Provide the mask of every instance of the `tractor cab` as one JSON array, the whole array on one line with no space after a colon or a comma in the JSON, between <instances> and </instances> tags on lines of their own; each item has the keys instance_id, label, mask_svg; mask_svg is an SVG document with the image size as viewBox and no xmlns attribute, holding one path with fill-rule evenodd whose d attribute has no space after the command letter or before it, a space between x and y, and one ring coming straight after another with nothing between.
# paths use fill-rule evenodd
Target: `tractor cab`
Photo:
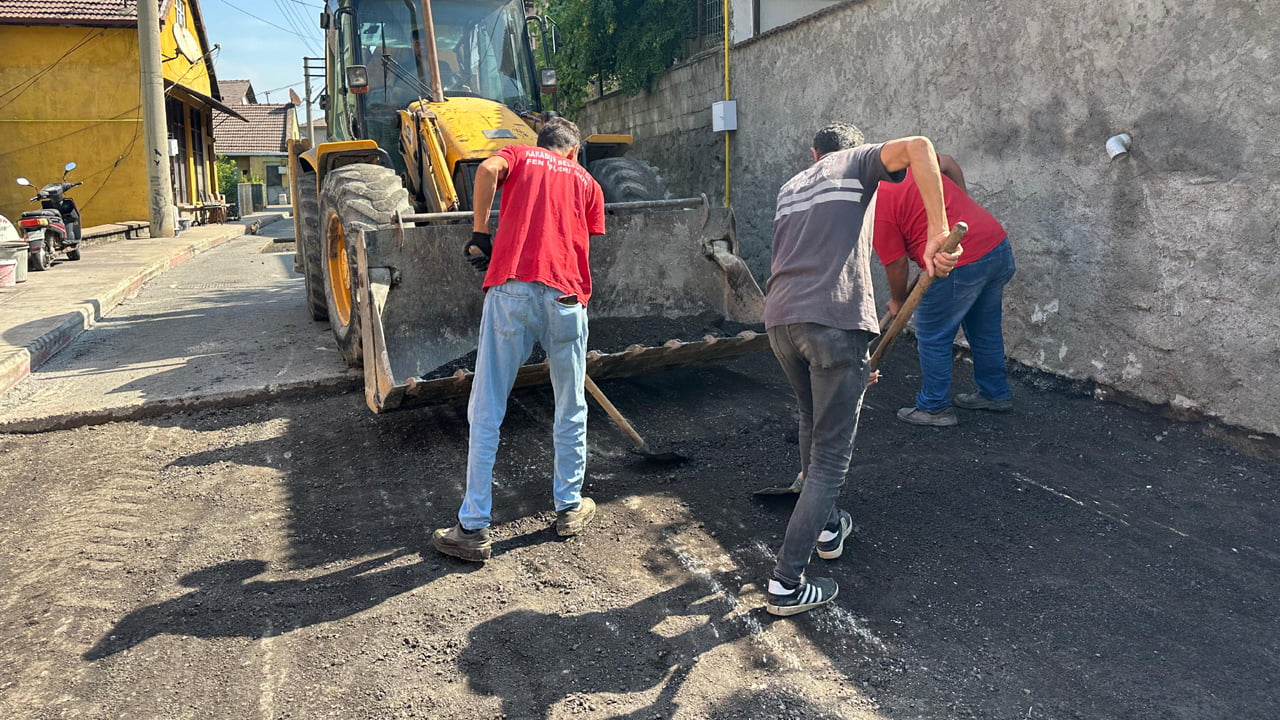
<instances>
[{"instance_id":1,"label":"tractor cab","mask_svg":"<svg viewBox=\"0 0 1280 720\"><path fill-rule=\"evenodd\" d=\"M383 148L395 148L400 140L399 113L417 101L432 101L431 44L425 41L426 27L434 26L435 66L445 104L452 98L482 98L505 106L518 115L540 111L540 99L522 0L431 0L431 23L424 22L420 0L340 0L337 7L324 19L328 30L339 36L328 44L327 87L338 88L338 96L325 99L329 123L335 140L371 139ZM404 172L403 159L391 153L398 170Z\"/></svg>"}]
</instances>

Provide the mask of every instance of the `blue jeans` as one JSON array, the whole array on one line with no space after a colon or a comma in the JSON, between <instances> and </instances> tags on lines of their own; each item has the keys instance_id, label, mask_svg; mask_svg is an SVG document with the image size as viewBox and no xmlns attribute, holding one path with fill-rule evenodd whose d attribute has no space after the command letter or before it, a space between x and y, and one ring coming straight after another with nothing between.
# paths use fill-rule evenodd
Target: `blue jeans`
<instances>
[{"instance_id":1,"label":"blue jeans","mask_svg":"<svg viewBox=\"0 0 1280 720\"><path fill-rule=\"evenodd\" d=\"M870 333L860 330L844 330L812 323L800 323L772 327L767 330L771 346L795 393L799 412L799 444L804 484L789 521L772 577L788 585L800 582L823 527L839 519L836 503L849 469L868 374Z\"/></svg>"},{"instance_id":2,"label":"blue jeans","mask_svg":"<svg viewBox=\"0 0 1280 720\"><path fill-rule=\"evenodd\" d=\"M927 411L936 411L951 406L950 390L952 375L953 344L959 328L963 327L971 349L975 381L982 396L992 400L1008 400L1011 396L1006 373L1004 347L1001 325L1003 289L1015 273L1015 265L1010 244L1006 239L975 262L954 269L948 277L935 279L918 306L914 315L922 384L915 400L915 407Z\"/></svg>"},{"instance_id":3,"label":"blue jeans","mask_svg":"<svg viewBox=\"0 0 1280 720\"><path fill-rule=\"evenodd\" d=\"M518 371L530 356L535 341L540 343L547 354L555 401L553 440L555 452L553 491L556 511L579 505L586 464L586 431L587 409L584 392L588 327L586 311L582 304L564 305L556 300L564 293L542 284L511 280L487 291L483 307L475 372L468 408L470 428L465 499L458 513L459 523L469 531L489 527L491 516L493 469L508 398Z\"/></svg>"}]
</instances>

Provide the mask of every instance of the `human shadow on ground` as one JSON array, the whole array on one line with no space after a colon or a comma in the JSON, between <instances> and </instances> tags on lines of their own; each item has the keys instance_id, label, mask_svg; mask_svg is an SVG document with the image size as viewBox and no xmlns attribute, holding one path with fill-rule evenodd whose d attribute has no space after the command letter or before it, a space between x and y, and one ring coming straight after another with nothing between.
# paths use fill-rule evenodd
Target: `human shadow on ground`
<instances>
[{"instance_id":1,"label":"human shadow on ground","mask_svg":"<svg viewBox=\"0 0 1280 720\"><path fill-rule=\"evenodd\" d=\"M291 567L300 568L388 552L405 547L418 548L435 557L428 541L433 528L453 525L463 496L467 450L467 426L464 407L441 407L381 415L370 414L359 393L348 393L338 398L237 410L234 414L213 412L170 416L150 422L160 427L176 425L202 432L255 424L283 426L282 430L183 456L169 464L173 469L234 469L260 478L253 468L270 468L285 489ZM549 389L519 393L513 398L505 425L494 490L494 521L496 525L553 511ZM516 542L501 543L496 550L550 540L555 534L534 533Z\"/></svg>"},{"instance_id":2,"label":"human shadow on ground","mask_svg":"<svg viewBox=\"0 0 1280 720\"><path fill-rule=\"evenodd\" d=\"M465 406L435 406L377 415L369 411L357 392L313 401L267 403L251 408L172 415L147 421L150 425L214 433L257 425L283 427L263 438L237 430L234 443L188 454L170 462L170 468L246 472L256 467L273 469L285 488L291 567L309 567L411 547L427 547L432 528L454 525L465 487L468 429ZM520 519L547 514L549 528L554 452L551 437L555 404L550 387L517 390L510 400L494 471L493 522L500 527ZM604 412L592 404L589 423L587 491L603 503L620 493L648 492L669 482L673 468L654 465L631 453L631 442L612 425ZM705 393L726 398L748 381L736 373L708 370L696 375L696 385ZM689 445L683 428L688 422L653 421L642 426L660 441ZM514 537L495 536L495 555L531 544L555 539L554 534L537 532ZM680 414L704 404L698 395L676 394L662 400L670 412ZM656 383L650 395L659 395L661 384Z\"/></svg>"},{"instance_id":3,"label":"human shadow on ground","mask_svg":"<svg viewBox=\"0 0 1280 720\"><path fill-rule=\"evenodd\" d=\"M126 615L82 657L93 662L130 649L153 637L166 634L191 637L238 637L261 638L278 636L297 629L348 617L433 581L460 568L444 569L440 565L421 560L408 564L391 564L409 553L400 551L361 562L340 570L299 580L249 581L267 569L267 563L261 560L238 560L219 563L183 576L178 582L195 590L173 599L142 607Z\"/></svg>"},{"instance_id":4,"label":"human shadow on ground","mask_svg":"<svg viewBox=\"0 0 1280 720\"><path fill-rule=\"evenodd\" d=\"M873 695L884 717L1139 717L1195 711L1199 717L1275 717L1280 706L1276 685L1280 574L1275 464L1249 459L1202 435L1197 425L1177 423L1014 376L1016 411L1008 414L965 412L955 428L912 428L893 419L895 409L910 403L918 383L910 342L902 342L885 364L886 378L868 394L843 505L853 513L856 527L839 562L816 561L812 573L836 577L842 592L833 607L790 619L855 685ZM177 466L262 465L280 470L287 488L295 565L306 567L420 545L430 527L451 524L461 495L467 425L461 407L371 416L354 395L348 398L166 420L204 431L230 424L289 420L285 433L187 456ZM605 391L643 433L650 429L695 461L659 475L629 472L621 457L626 441L593 416L590 442L614 454L593 450L587 477L607 514L610 502L632 495L663 494L678 498L756 582L767 579L791 503L752 501L753 489L795 476L797 456L788 390L771 357L736 360L734 369L683 370L608 384ZM519 651L514 638L540 636L548 627L602 640L613 637L606 615L570 617L512 613L477 627L463 669L478 691L500 696L512 716L542 715L574 689L553 683L561 660L532 655L506 667L546 678L546 687L519 694L481 660ZM513 398L499 459L494 507L497 524L547 510L551 459L549 390ZM606 650L597 666L584 665L582 693L656 689L669 665ZM621 615L639 647L719 641L696 632L675 641L652 633L654 606L642 603ZM970 368L958 362L956 392L971 390Z\"/></svg>"},{"instance_id":5,"label":"human shadow on ground","mask_svg":"<svg viewBox=\"0 0 1280 720\"><path fill-rule=\"evenodd\" d=\"M693 580L623 608L578 614L546 613L519 609L477 624L468 635L469 644L458 657L459 668L475 693L500 697L504 718L547 718L556 704L576 694L583 703L604 702L587 696L599 693L622 694L658 690L656 698L646 706L616 718L674 717L678 708L676 697L701 655L723 644L733 642L747 635L744 625L721 620L729 608L722 598L707 597L705 583Z\"/></svg>"}]
</instances>

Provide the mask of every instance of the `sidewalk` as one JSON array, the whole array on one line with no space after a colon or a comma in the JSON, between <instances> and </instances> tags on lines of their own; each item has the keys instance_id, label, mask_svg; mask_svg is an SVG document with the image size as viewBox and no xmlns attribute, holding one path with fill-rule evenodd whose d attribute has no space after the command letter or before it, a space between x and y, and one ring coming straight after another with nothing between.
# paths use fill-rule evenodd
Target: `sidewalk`
<instances>
[{"instance_id":1,"label":"sidewalk","mask_svg":"<svg viewBox=\"0 0 1280 720\"><path fill-rule=\"evenodd\" d=\"M10 288L0 289L0 394L11 388L65 347L76 337L122 301L135 294L145 282L200 253L285 218L285 214L272 209L233 222L191 228L176 238L122 240L86 248L82 260L75 262L62 261L48 271L29 273L27 281Z\"/></svg>"}]
</instances>

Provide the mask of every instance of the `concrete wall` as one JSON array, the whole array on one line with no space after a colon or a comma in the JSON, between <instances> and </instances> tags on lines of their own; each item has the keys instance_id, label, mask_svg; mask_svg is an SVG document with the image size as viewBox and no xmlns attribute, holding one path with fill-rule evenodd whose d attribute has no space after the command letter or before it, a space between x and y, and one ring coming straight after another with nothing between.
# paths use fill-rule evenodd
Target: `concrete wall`
<instances>
[{"instance_id":1,"label":"concrete wall","mask_svg":"<svg viewBox=\"0 0 1280 720\"><path fill-rule=\"evenodd\" d=\"M1280 436L1280 274L1269 259L1280 229L1280 55L1274 48L1280 24L1278 4L1243 0L1114 0L1102 4L1057 0L957 3L938 0L867 0L846 5L732 47L729 65L740 116L731 151L733 202L749 263L764 276L776 188L803 165L812 131L831 119L853 120L874 140L923 133L963 164L974 196L1006 223L1020 268L1006 295L1007 352L1016 361L1070 378L1093 380L1141 399L1218 418L1227 423ZM644 152L671 167L674 181L706 187L721 172L706 109L715 93L694 94L699 82L720 78L719 58L711 54L677 71L648 98L607 98L586 109L587 117L632 118ZM1128 158L1110 162L1102 145L1116 132L1130 132L1135 139Z\"/></svg>"},{"instance_id":2,"label":"concrete wall","mask_svg":"<svg viewBox=\"0 0 1280 720\"><path fill-rule=\"evenodd\" d=\"M717 204L724 204L724 137L710 131L712 102L723 99L723 52L722 48L705 52L670 71L650 94L630 97L615 94L588 105L577 119L582 134L628 132L635 136L635 144L628 155L647 161L659 169L674 196L685 197L705 193Z\"/></svg>"}]
</instances>

